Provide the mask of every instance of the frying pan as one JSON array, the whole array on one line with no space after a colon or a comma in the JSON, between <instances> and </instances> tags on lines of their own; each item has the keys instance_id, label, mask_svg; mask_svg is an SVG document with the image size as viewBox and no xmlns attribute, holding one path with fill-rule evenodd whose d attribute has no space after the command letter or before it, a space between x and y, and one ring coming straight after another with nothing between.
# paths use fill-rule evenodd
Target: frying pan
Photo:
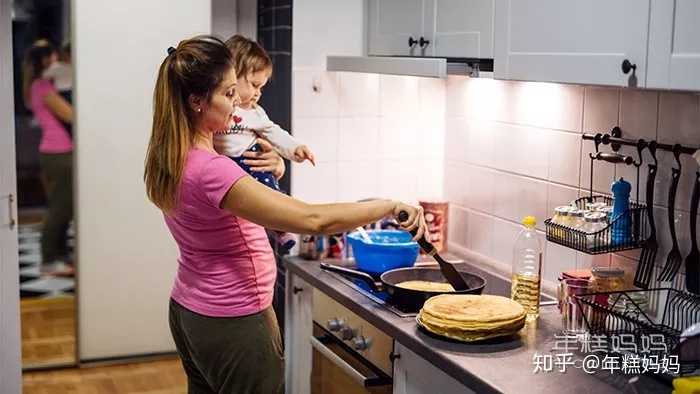
<instances>
[{"instance_id":1,"label":"frying pan","mask_svg":"<svg viewBox=\"0 0 700 394\"><path fill-rule=\"evenodd\" d=\"M389 295L387 302L405 311L418 312L422 307L425 301L431 297L442 294L481 294L486 284L486 280L478 275L466 272L459 272L469 287L467 290L449 292L431 291L423 291L398 287L399 283L411 280L447 283L440 269L436 267L416 267L400 268L386 271L380 275L378 283L371 275L364 272L325 263L320 263L322 269L362 280L374 291L386 291Z\"/></svg>"}]
</instances>

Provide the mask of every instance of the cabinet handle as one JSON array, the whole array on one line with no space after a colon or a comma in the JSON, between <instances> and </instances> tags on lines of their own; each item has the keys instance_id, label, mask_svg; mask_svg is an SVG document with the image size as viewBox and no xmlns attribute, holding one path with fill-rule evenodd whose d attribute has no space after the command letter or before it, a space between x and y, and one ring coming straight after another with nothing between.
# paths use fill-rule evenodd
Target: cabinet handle
<instances>
[{"instance_id":1,"label":"cabinet handle","mask_svg":"<svg viewBox=\"0 0 700 394\"><path fill-rule=\"evenodd\" d=\"M624 59L621 65L622 72L627 75L631 70L634 74L636 70L636 64L632 64L628 59Z\"/></svg>"},{"instance_id":2,"label":"cabinet handle","mask_svg":"<svg viewBox=\"0 0 700 394\"><path fill-rule=\"evenodd\" d=\"M10 230L14 230L14 228L17 223L17 222L14 216L14 200L15 198L13 194L9 194L7 198L8 198L8 208L9 228Z\"/></svg>"},{"instance_id":3,"label":"cabinet handle","mask_svg":"<svg viewBox=\"0 0 700 394\"><path fill-rule=\"evenodd\" d=\"M302 287L294 286L293 289L293 294L296 294L303 291L304 289Z\"/></svg>"},{"instance_id":4,"label":"cabinet handle","mask_svg":"<svg viewBox=\"0 0 700 394\"><path fill-rule=\"evenodd\" d=\"M416 45L419 41L414 39L412 36L409 36L408 43L409 48L411 48ZM422 41L422 36L421 39Z\"/></svg>"},{"instance_id":5,"label":"cabinet handle","mask_svg":"<svg viewBox=\"0 0 700 394\"><path fill-rule=\"evenodd\" d=\"M422 35L419 40L419 44L422 49L423 49L429 45L430 44L430 40L426 40Z\"/></svg>"},{"instance_id":6,"label":"cabinet handle","mask_svg":"<svg viewBox=\"0 0 700 394\"><path fill-rule=\"evenodd\" d=\"M401 355L398 353L394 353L392 352L389 356L391 362L395 362L394 361L401 358Z\"/></svg>"}]
</instances>

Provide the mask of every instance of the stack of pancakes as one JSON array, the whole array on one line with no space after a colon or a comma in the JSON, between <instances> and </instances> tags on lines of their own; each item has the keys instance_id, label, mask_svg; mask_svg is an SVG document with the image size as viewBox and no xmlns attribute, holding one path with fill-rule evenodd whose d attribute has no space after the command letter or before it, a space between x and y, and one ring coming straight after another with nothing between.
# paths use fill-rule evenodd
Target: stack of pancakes
<instances>
[{"instance_id":1,"label":"stack of pancakes","mask_svg":"<svg viewBox=\"0 0 700 394\"><path fill-rule=\"evenodd\" d=\"M454 339L467 342L475 341L514 334L525 325L526 310L518 303L508 298L499 296L488 295L446 294L433 297L427 300L417 317L418 323L432 333Z\"/></svg>"}]
</instances>

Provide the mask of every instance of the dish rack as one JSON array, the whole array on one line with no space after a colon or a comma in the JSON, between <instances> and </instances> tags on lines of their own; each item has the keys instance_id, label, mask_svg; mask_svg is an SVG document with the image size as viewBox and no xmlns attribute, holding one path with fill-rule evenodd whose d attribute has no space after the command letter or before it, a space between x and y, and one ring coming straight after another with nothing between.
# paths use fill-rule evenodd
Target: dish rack
<instances>
[{"instance_id":1,"label":"dish rack","mask_svg":"<svg viewBox=\"0 0 700 394\"><path fill-rule=\"evenodd\" d=\"M589 293L574 296L579 306L590 335L602 336L606 338L609 351L613 336L624 334L632 334L638 349L643 348L645 339L653 335L663 339L665 350L648 350L651 356L678 355L681 375L687 375L700 369L700 355L691 345L692 341L688 341L685 347L681 341L681 332L700 320L700 296L670 288L655 288L655 289Z\"/></svg>"},{"instance_id":2,"label":"dish rack","mask_svg":"<svg viewBox=\"0 0 700 394\"><path fill-rule=\"evenodd\" d=\"M547 240L591 255L608 253L640 248L648 236L646 206L637 202L630 201L630 209L612 219L606 228L594 233L590 233L553 222L551 218L545 220L546 234ZM578 209L584 209L587 203L601 202L612 206L613 198L605 196L588 196L577 199L574 203ZM617 228L627 227L629 222L630 231L623 231L628 235L622 238L611 236Z\"/></svg>"}]
</instances>

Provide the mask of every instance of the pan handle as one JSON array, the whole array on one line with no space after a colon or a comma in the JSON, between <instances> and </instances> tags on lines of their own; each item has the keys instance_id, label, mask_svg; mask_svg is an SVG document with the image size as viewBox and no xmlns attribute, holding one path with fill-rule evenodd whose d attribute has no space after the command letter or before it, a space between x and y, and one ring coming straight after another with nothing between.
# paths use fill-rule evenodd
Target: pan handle
<instances>
[{"instance_id":1,"label":"pan handle","mask_svg":"<svg viewBox=\"0 0 700 394\"><path fill-rule=\"evenodd\" d=\"M324 270L338 273L347 276L355 278L362 280L370 286L373 291L381 291L378 286L373 277L367 273L343 267L322 262L319 267Z\"/></svg>"}]
</instances>

